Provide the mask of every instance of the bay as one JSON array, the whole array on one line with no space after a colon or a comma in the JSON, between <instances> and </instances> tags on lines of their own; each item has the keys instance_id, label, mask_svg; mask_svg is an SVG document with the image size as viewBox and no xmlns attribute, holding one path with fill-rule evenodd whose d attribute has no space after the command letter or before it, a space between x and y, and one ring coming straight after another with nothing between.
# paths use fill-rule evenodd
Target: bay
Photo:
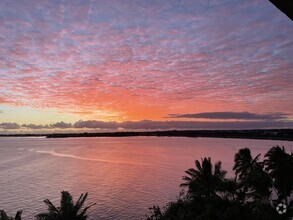
<instances>
[{"instance_id":1,"label":"bay","mask_svg":"<svg viewBox=\"0 0 293 220\"><path fill-rule=\"evenodd\" d=\"M43 200L47 198L58 206L61 190L70 191L76 201L80 194L86 192L90 193L86 204L96 202L97 204L89 210L90 219L101 219L108 220L113 219L126 220L143 218L148 211L148 207L156 204L163 205L175 199L179 195L181 179L187 169L194 166L194 160L205 157L211 157L213 163L220 160L224 169L228 171L228 176L233 176L232 170L234 155L240 148L249 147L254 155L261 153L262 157L274 145L285 146L287 151L293 151L293 142L272 140L233 139L207 138L162 137L80 138L48 139L40 137L0 137L0 209L4 209L13 215L19 209L23 209L23 219L34 219L34 215L47 210Z\"/></svg>"}]
</instances>

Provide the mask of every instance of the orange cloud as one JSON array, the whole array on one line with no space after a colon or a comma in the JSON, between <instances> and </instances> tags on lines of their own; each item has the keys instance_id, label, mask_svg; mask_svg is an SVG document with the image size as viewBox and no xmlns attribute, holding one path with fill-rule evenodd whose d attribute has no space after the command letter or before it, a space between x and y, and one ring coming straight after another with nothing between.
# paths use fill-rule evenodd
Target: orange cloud
<instances>
[{"instance_id":1,"label":"orange cloud","mask_svg":"<svg viewBox=\"0 0 293 220\"><path fill-rule=\"evenodd\" d=\"M292 25L267 3L258 1L252 4L221 1L211 3L211 8L204 7L204 1L198 3L191 1L174 3L166 2L135 2L126 5L116 1L111 4L95 1L81 1L75 4L56 2L39 2L32 4L5 2L0 3L4 10L0 20L1 46L0 102L16 106L24 106L40 109L53 109L58 113L80 115L83 119L110 120L120 121L129 120L137 121L146 119L164 121L166 115L206 112L248 111L257 113L278 112L291 115L293 111L292 93L293 70L292 61L293 55L288 45L292 45L293 33L287 31Z\"/></svg>"}]
</instances>

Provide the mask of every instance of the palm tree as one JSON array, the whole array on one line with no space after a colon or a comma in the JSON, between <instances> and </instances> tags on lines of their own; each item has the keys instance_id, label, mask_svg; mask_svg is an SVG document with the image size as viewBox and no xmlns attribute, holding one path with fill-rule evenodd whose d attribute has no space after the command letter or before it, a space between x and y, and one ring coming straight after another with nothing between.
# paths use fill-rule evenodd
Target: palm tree
<instances>
[{"instance_id":1,"label":"palm tree","mask_svg":"<svg viewBox=\"0 0 293 220\"><path fill-rule=\"evenodd\" d=\"M269 175L263 170L263 166L257 166L253 167L250 173L244 178L243 179L242 184L247 186L248 188L249 186L250 191L247 196L254 198L254 200L259 200L263 203L264 202L268 203L269 199L271 195L271 191L272 181Z\"/></svg>"},{"instance_id":2,"label":"palm tree","mask_svg":"<svg viewBox=\"0 0 293 220\"><path fill-rule=\"evenodd\" d=\"M15 218L9 217L4 210L0 210L0 220L21 220L21 218L22 210L17 211L16 216L15 214Z\"/></svg>"},{"instance_id":3,"label":"palm tree","mask_svg":"<svg viewBox=\"0 0 293 220\"><path fill-rule=\"evenodd\" d=\"M36 217L37 220L86 220L87 218L86 211L92 206L96 204L91 204L91 205L84 208L82 208L86 199L88 195L88 193L82 194L81 195L76 203L74 204L72 197L69 192L65 191L61 191L61 196L60 207L57 207L52 204L49 199L44 200L44 201L48 208L48 212L38 214Z\"/></svg>"},{"instance_id":4,"label":"palm tree","mask_svg":"<svg viewBox=\"0 0 293 220\"><path fill-rule=\"evenodd\" d=\"M277 190L278 198L279 200L285 199L286 202L288 206L288 203L287 198L290 196L293 191L293 154L287 154L283 146L282 148L277 145L276 145L269 150L265 156L267 159L264 160L265 164L265 170L269 172L269 174L273 180L273 185L276 190Z\"/></svg>"},{"instance_id":5,"label":"palm tree","mask_svg":"<svg viewBox=\"0 0 293 220\"><path fill-rule=\"evenodd\" d=\"M235 154L234 161L235 163L233 169L235 171L236 179L240 180L241 190L249 197L254 199L254 201L258 200L262 203L264 202L268 203L268 200L271 194L271 179L267 173L263 170L264 164L263 162L258 162L260 154L258 154L254 159L251 155L250 149L244 148L239 150L239 152Z\"/></svg>"},{"instance_id":6,"label":"palm tree","mask_svg":"<svg viewBox=\"0 0 293 220\"><path fill-rule=\"evenodd\" d=\"M235 154L234 161L235 163L233 169L235 171L236 179L239 178L239 180L243 179L244 177L248 175L253 168L254 167L260 165L257 161L258 161L260 154L259 154L253 159L251 155L250 149L246 148L242 148L244 149L240 149L238 153Z\"/></svg>"},{"instance_id":7,"label":"palm tree","mask_svg":"<svg viewBox=\"0 0 293 220\"><path fill-rule=\"evenodd\" d=\"M192 196L201 196L206 197L217 196L217 192L221 191L222 189L222 185L225 180L226 171L222 170L221 166L221 162L219 160L216 164L215 162L214 169L211 162L211 159L206 157L203 159L201 159L201 164L197 159L195 162L196 169L192 168L191 168L184 172L188 175L181 178L186 182L179 185L183 187L188 187L188 194Z\"/></svg>"}]
</instances>

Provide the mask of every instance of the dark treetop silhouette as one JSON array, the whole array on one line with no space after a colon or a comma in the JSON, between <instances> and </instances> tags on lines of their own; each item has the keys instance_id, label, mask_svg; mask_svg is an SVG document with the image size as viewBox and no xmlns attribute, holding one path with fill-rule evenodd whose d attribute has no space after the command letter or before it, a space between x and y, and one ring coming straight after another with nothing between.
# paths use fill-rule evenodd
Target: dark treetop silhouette
<instances>
[{"instance_id":1,"label":"dark treetop silhouette","mask_svg":"<svg viewBox=\"0 0 293 220\"><path fill-rule=\"evenodd\" d=\"M21 218L22 210L18 211L17 212L14 218L13 217L9 217L5 211L4 210L0 210L0 220L21 220Z\"/></svg>"},{"instance_id":2,"label":"dark treetop silhouette","mask_svg":"<svg viewBox=\"0 0 293 220\"><path fill-rule=\"evenodd\" d=\"M82 194L81 195L75 204L74 203L72 197L69 192L65 191L61 191L61 197L60 206L56 207L51 203L49 199L44 200L45 204L47 205L48 211L48 212L38 214L36 217L37 220L86 220L87 218L87 210L95 204L92 204L84 208L83 209L84 203L88 195L88 193Z\"/></svg>"}]
</instances>

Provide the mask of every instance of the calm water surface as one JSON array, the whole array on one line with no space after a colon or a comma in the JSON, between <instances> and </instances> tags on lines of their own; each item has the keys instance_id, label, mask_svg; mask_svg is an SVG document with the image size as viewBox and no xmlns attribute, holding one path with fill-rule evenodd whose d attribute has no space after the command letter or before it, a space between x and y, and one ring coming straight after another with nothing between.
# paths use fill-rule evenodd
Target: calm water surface
<instances>
[{"instance_id":1,"label":"calm water surface","mask_svg":"<svg viewBox=\"0 0 293 220\"><path fill-rule=\"evenodd\" d=\"M194 160L209 155L214 163L220 159L223 163L223 168L228 171L228 175L232 175L233 158L238 149L245 147L250 147L254 156L260 153L264 154L269 148L275 145L285 146L287 151L293 150L293 142L283 141L234 139L204 138L152 137L94 138L71 138L61 139L0 137L0 209L4 209L13 215L18 209L23 209L23 220L32 219L38 213L46 210L43 200L48 198L57 206L60 196L60 191L67 190L77 199L82 192L89 192L88 204L97 201L97 205L90 210L90 219L99 219L106 220L115 219L120 220L141 219L148 212L147 208L155 204L162 205L174 199L178 196L180 189L179 185L186 169L194 166Z\"/></svg>"}]
</instances>

